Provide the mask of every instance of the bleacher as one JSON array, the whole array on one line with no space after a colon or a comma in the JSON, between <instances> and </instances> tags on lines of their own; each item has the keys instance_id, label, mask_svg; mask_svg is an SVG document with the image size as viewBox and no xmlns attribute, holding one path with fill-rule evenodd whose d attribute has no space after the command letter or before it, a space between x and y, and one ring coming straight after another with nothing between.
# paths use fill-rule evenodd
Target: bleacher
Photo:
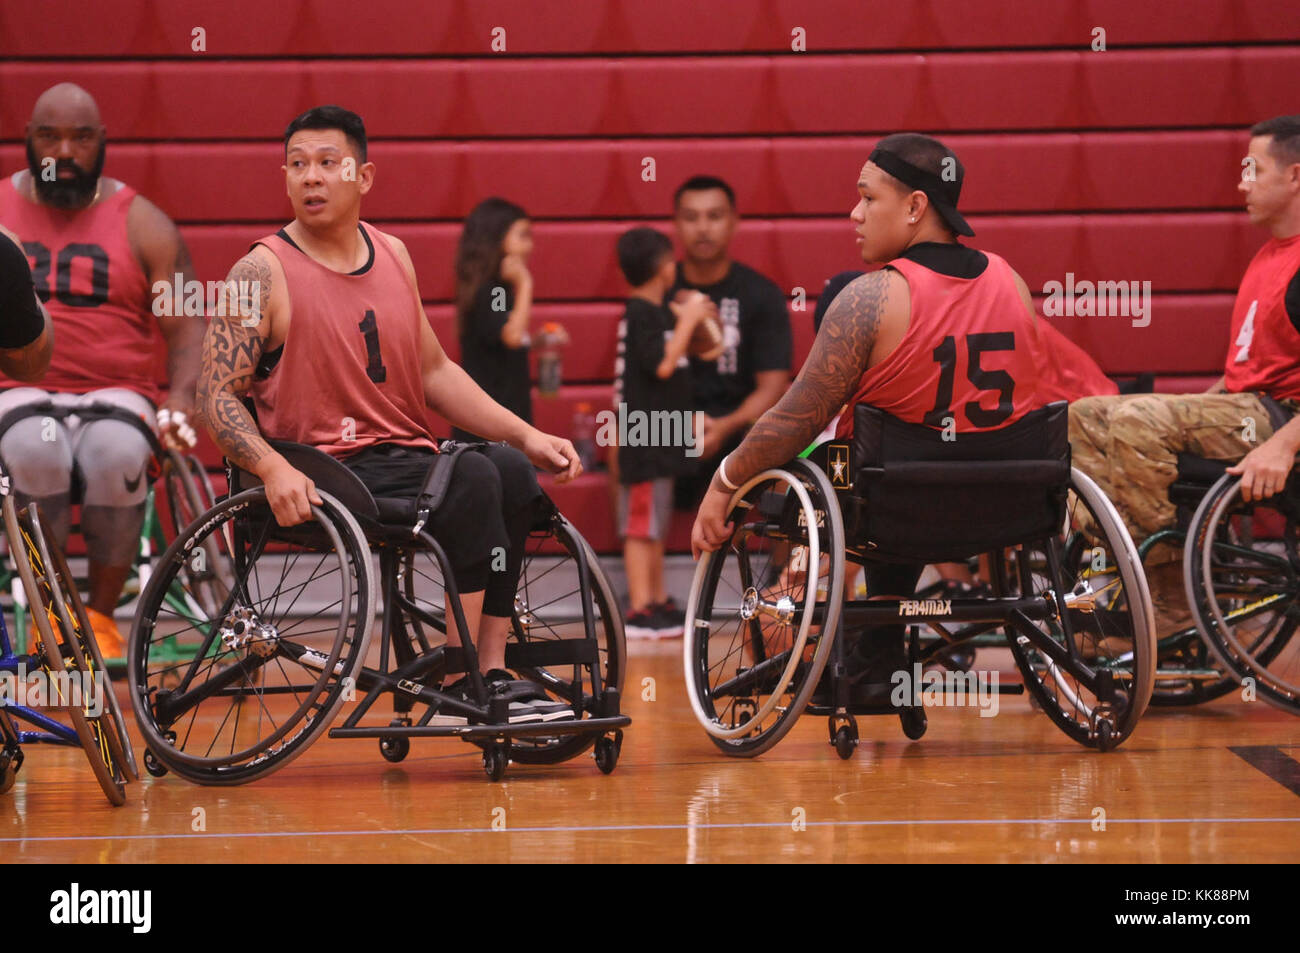
<instances>
[{"instance_id":1,"label":"bleacher","mask_svg":"<svg viewBox=\"0 0 1300 953\"><path fill-rule=\"evenodd\" d=\"M799 363L811 345L811 313L824 278L859 264L848 221L857 171L878 136L907 129L941 135L968 167L962 204L982 246L1007 257L1034 290L1065 278L1152 281L1153 323L1137 329L1125 318L1054 318L1114 376L1155 371L1159 390L1202 388L1221 371L1233 289L1264 235L1247 224L1237 192L1247 125L1296 108L1293 92L1300 77L1300 8L1293 1L1039 0L1012 17L999 0L915 0L895 5L785 0L699 4L691 0L558 4L534 0L459 0L422 7L402 0L195 3L188 0L121 0L93 7L76 0L0 4L0 171L23 166L22 132L37 94L56 82L72 79L96 95L110 133L107 170L152 198L180 223L202 280L219 279L253 240L283 224L289 210L279 169L286 121L310 106L333 101L358 111L366 121L377 174L364 217L408 242L433 326L454 356L452 264L460 220L480 198L499 193L525 206L535 220L536 321L557 320L571 331L562 396L534 402L538 425L567 435L577 401L608 406L622 284L612 250L618 232L638 222L670 229L671 191L688 175L709 171L733 182L744 218L732 252L808 302L791 314ZM616 549L606 477L598 472L555 494L597 549ZM672 545L685 546L688 517L675 523ZM1106 52L1090 49L1096 27L1106 29ZM807 52L791 52L792 31L802 29ZM655 158L655 181L642 181L643 158ZM194 28L204 29L205 52L191 50ZM504 29L505 52L492 52L495 28ZM205 441L204 459L216 465L216 450Z\"/></svg>"}]
</instances>

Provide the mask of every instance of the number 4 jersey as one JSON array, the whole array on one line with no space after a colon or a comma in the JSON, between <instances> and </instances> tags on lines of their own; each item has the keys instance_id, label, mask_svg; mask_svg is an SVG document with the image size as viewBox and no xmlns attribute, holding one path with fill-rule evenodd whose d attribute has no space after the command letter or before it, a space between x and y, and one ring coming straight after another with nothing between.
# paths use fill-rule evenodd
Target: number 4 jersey
<instances>
[{"instance_id":1,"label":"number 4 jersey","mask_svg":"<svg viewBox=\"0 0 1300 953\"><path fill-rule=\"evenodd\" d=\"M0 181L0 222L17 234L27 255L37 293L47 307L53 322L55 345L49 369L37 386L49 391L83 393L112 386L130 389L157 403L159 396L155 358L159 335L147 279L131 247L127 232L127 214L136 191L125 185L83 210L62 210L39 204L17 190L14 176ZM0 388L24 386L0 377Z\"/></svg>"},{"instance_id":2,"label":"number 4 jersey","mask_svg":"<svg viewBox=\"0 0 1300 953\"><path fill-rule=\"evenodd\" d=\"M888 264L905 278L910 288L910 319L906 332L894 350L864 374L837 428L837 438L850 436L854 404L866 402L902 420L958 433L1004 428L1045 402L1040 397L1039 376L1050 365L1033 318L1019 295L1010 266L1000 256L953 244L925 243Z\"/></svg>"},{"instance_id":3,"label":"number 4 jersey","mask_svg":"<svg viewBox=\"0 0 1300 953\"><path fill-rule=\"evenodd\" d=\"M258 372L270 372L251 387L260 429L266 437L308 444L341 459L378 443L437 448L429 435L421 377L421 328L427 320L403 266L385 236L364 223L359 228L370 252L366 265L352 273L337 273L304 254L284 230L258 241L277 257L284 271L291 310L289 329L283 347L265 356Z\"/></svg>"}]
</instances>

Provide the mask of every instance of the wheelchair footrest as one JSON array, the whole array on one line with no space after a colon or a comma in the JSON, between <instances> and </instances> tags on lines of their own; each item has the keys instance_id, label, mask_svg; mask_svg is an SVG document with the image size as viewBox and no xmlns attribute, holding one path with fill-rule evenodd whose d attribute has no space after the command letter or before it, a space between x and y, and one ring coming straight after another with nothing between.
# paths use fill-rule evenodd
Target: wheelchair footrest
<instances>
[{"instance_id":1,"label":"wheelchair footrest","mask_svg":"<svg viewBox=\"0 0 1300 953\"><path fill-rule=\"evenodd\" d=\"M506 646L506 667L517 672L521 668L544 667L568 664L591 665L599 659L597 640L592 639L550 639L518 643L511 643Z\"/></svg>"},{"instance_id":2,"label":"wheelchair footrest","mask_svg":"<svg viewBox=\"0 0 1300 953\"><path fill-rule=\"evenodd\" d=\"M544 723L451 725L434 725L341 727L329 729L329 737L334 738L438 737L458 737L469 740L480 738L499 738L566 735L571 734L599 734L630 725L630 716L621 716L554 721Z\"/></svg>"}]
</instances>

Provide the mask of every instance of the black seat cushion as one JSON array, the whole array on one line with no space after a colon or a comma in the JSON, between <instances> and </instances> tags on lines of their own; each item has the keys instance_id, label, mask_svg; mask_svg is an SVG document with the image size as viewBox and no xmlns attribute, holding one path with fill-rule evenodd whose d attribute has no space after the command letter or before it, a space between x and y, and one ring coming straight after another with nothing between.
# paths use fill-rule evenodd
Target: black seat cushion
<instances>
[{"instance_id":1,"label":"black seat cushion","mask_svg":"<svg viewBox=\"0 0 1300 953\"><path fill-rule=\"evenodd\" d=\"M851 453L855 475L853 512L845 524L850 544L875 558L925 563L958 560L995 549L1056 536L1063 528L1070 471L1067 403L1058 402L1029 413L1015 423L999 430L949 435L925 426L903 422L867 404L857 405Z\"/></svg>"}]
</instances>

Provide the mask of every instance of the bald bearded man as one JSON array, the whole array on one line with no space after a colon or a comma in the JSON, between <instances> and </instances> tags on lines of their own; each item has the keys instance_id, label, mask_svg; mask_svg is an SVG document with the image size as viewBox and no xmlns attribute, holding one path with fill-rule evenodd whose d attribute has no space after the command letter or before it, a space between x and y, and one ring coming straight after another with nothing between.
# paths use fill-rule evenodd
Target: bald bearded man
<instances>
[{"instance_id":1,"label":"bald bearded man","mask_svg":"<svg viewBox=\"0 0 1300 953\"><path fill-rule=\"evenodd\" d=\"M124 183L102 175L106 152L106 131L93 97L81 87L63 82L39 96L25 133L28 167L0 181L0 223L16 233L28 258L37 294L50 313L59 344L40 387L21 386L21 381L0 379L0 416L22 406L50 401L67 408L98 402L124 408L161 430L165 443L182 448L193 446L194 391L205 324L202 315L173 315L172 284L194 280L189 253L175 225L161 210ZM112 615L136 555L148 486L145 474L150 451L145 437L129 424L109 419L81 421L73 415L60 422L35 416L17 422L0 437L0 459L12 479L19 504L38 501L57 538L66 542L75 480L80 484L81 524L88 551L90 584L89 616L105 656L120 657L124 648ZM167 343L169 394L162 403L154 372L155 344L159 330ZM153 288L160 283L167 289L158 295L164 314L155 317Z\"/></svg>"}]
</instances>

